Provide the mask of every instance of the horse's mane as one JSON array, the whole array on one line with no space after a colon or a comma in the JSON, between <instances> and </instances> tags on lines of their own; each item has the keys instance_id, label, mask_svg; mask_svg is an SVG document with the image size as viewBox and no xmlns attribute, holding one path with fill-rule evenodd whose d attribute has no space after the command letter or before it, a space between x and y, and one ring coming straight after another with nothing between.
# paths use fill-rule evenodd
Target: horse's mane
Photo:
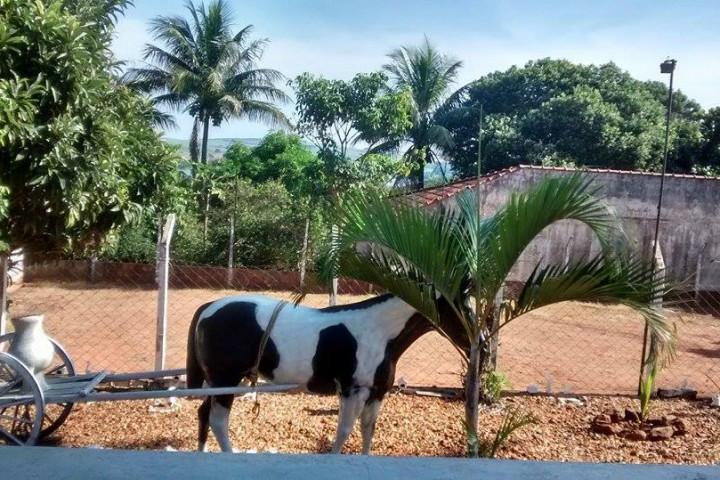
<instances>
[{"instance_id":1,"label":"horse's mane","mask_svg":"<svg viewBox=\"0 0 720 480\"><path fill-rule=\"evenodd\" d=\"M394 297L392 294L387 293L385 294L379 295L368 299L353 303L348 304L331 306L318 309L318 311L325 313L332 313L346 311L359 310L368 309L375 305L385 302Z\"/></svg>"}]
</instances>

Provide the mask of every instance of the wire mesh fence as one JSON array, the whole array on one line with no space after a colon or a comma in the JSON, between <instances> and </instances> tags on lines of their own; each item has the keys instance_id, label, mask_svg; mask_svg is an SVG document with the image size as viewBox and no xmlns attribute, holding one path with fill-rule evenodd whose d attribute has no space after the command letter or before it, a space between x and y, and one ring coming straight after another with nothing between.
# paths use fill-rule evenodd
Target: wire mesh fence
<instances>
[{"instance_id":1,"label":"wire mesh fence","mask_svg":"<svg viewBox=\"0 0 720 480\"><path fill-rule=\"evenodd\" d=\"M11 316L37 312L46 314L46 330L69 350L80 370L134 371L154 369L158 297L155 265L101 262L92 260L30 261L25 267L23 282L12 285L9 294ZM567 302L533 311L500 330L497 367L509 380L511 390L524 390L534 385L537 390L558 393L632 394L636 392L640 365L643 329L642 319L629 308L619 305ZM299 273L293 272L183 265L171 263L168 294L167 369L184 367L188 326L196 309L204 303L225 296L251 292L290 300L299 285ZM720 380L720 292L708 290L690 290L666 300L666 315L676 324L678 340L676 359L659 375L658 386L665 388L692 388L705 393L713 390L711 379ZM402 357L397 368L396 382L421 387L460 387L464 364L454 348L438 334L430 333L418 340ZM369 285L344 279L339 282L338 304L359 301L375 293ZM317 307L328 306L328 294L316 288L305 297L304 303Z\"/></svg>"}]
</instances>

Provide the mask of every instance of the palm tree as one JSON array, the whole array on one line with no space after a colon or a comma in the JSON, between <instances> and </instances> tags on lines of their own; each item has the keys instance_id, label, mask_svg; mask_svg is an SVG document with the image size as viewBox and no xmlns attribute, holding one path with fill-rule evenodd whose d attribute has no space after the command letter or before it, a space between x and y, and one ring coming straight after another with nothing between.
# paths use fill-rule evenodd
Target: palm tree
<instances>
[{"instance_id":1,"label":"palm tree","mask_svg":"<svg viewBox=\"0 0 720 480\"><path fill-rule=\"evenodd\" d=\"M413 101L413 125L408 134L407 140L412 144L404 154L408 162L413 166L412 181L414 187L422 188L424 184L424 164L438 160L437 153L433 148L446 148L452 145L452 139L449 131L436 121L436 111L442 106L448 95L448 90L455 80L463 62L437 51L425 36L424 42L419 46L403 46L391 52L388 56L391 62L383 67L389 74L396 88L410 90Z\"/></svg>"},{"instance_id":2,"label":"palm tree","mask_svg":"<svg viewBox=\"0 0 720 480\"><path fill-rule=\"evenodd\" d=\"M400 297L423 314L441 331L449 325L463 329L467 336L467 344L456 345L464 354L467 362L465 419L468 437L468 454L478 456L478 406L482 367L487 357L489 342L500 329L536 308L563 301L587 301L620 303L636 309L647 322L651 337L650 352L646 360L647 373L671 352L673 334L662 313L652 307L652 301L663 287L651 264L630 255L609 208L595 198L596 191L578 175L546 179L526 193L513 194L507 204L492 216L481 219L476 198L461 198L455 208L432 211L390 199L378 199L376 195L361 194L348 200L342 209L339 236L324 266L323 276L342 275L372 283ZM496 295L523 251L542 230L557 221L567 219L579 220L592 229L602 245L602 253L590 260L564 265L537 266L526 282L517 299L494 305ZM440 310L452 312L450 321L439 316Z\"/></svg>"},{"instance_id":3,"label":"palm tree","mask_svg":"<svg viewBox=\"0 0 720 480\"><path fill-rule=\"evenodd\" d=\"M190 20L177 16L161 16L151 20L151 31L158 42L164 43L165 48L151 44L146 45L143 58L149 63L149 67L129 69L123 80L143 92L155 95L153 102L157 105L189 113L195 120L190 143L193 159L200 157L201 164L207 163L208 130L212 121L214 127L232 118L243 118L262 121L275 125L287 125L288 121L276 104L288 101L287 95L275 85L284 78L278 71L258 67L267 39L250 39L253 26L247 26L232 34L232 20L226 1L214 0L206 8L204 4L197 6L190 0L186 5ZM198 156L198 139L202 128L201 152Z\"/></svg>"}]
</instances>

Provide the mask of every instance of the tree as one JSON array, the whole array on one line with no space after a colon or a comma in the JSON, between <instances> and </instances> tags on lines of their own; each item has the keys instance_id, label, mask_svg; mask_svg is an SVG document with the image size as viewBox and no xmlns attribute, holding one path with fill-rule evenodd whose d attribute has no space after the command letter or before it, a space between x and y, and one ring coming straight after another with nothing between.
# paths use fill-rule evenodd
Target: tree
<instances>
[{"instance_id":1,"label":"tree","mask_svg":"<svg viewBox=\"0 0 720 480\"><path fill-rule=\"evenodd\" d=\"M114 64L109 52L114 21L128 3L124 0L53 0L30 2L0 1L0 158L0 184L9 189L5 217L0 216L0 231L5 232L6 243L40 251L96 249L109 232L125 222L137 218L144 209L161 208L174 200L168 196L177 179L177 153L162 141L151 125L152 109L148 102L117 82L110 72Z\"/></svg>"},{"instance_id":2,"label":"tree","mask_svg":"<svg viewBox=\"0 0 720 480\"><path fill-rule=\"evenodd\" d=\"M707 112L702 118L701 129L703 141L700 153L700 161L701 165L717 174L720 174L720 107L715 107Z\"/></svg>"},{"instance_id":3,"label":"tree","mask_svg":"<svg viewBox=\"0 0 720 480\"><path fill-rule=\"evenodd\" d=\"M467 357L465 422L468 436L468 452L472 457L478 454L478 408L481 368L488 355L488 343L499 329L537 308L564 301L587 301L620 303L637 310L647 322L652 340L646 364L656 366L664 358L672 344L672 332L662 313L652 308L651 302L662 287L651 265L626 254L616 235L616 223L606 206L595 197L595 192L580 175L548 178L527 192L513 194L508 203L494 215L487 218L479 218L477 201L472 196L461 198L455 208L430 211L414 206L369 195L360 195L346 202L341 215L339 240L326 260L323 277L340 274L371 283L398 296L423 314L440 329L458 327L467 333L467 342L456 345ZM537 266L525 283L517 299L494 305L496 295L523 251L542 230L557 221L566 219L583 222L596 234L603 248L598 257L565 265ZM440 309L452 312L449 318L440 318Z\"/></svg>"},{"instance_id":4,"label":"tree","mask_svg":"<svg viewBox=\"0 0 720 480\"><path fill-rule=\"evenodd\" d=\"M432 46L426 36L423 44L419 46L405 46L392 51L388 56L392 62L384 66L384 70L388 72L396 89L410 91L412 99L412 126L407 133L406 140L410 142L410 146L404 154L405 158L412 167L411 178L413 187L421 189L424 185L424 165L437 160L438 156L434 149L439 148L446 149L452 147L452 139L449 131L437 121L436 112L442 105L448 94L448 90L455 80L458 72L462 66L462 62L439 52Z\"/></svg>"},{"instance_id":5,"label":"tree","mask_svg":"<svg viewBox=\"0 0 720 480\"><path fill-rule=\"evenodd\" d=\"M124 78L133 87L147 93L156 94L153 100L155 104L185 111L195 118L191 142L192 157L197 158L197 139L202 128L200 163L207 164L207 143L210 124L217 126L231 118L244 118L254 121L258 120L279 125L288 125L286 117L275 104L287 102L288 96L275 85L284 78L277 70L258 68L267 40L251 39L252 26L247 26L236 33L232 34L232 19L227 3L223 0L214 0L206 8L203 3L196 7L191 0L185 5L191 20L178 16L154 18L150 25L156 41L164 43L164 47L151 44L145 46L144 58L152 65L146 68L129 69Z\"/></svg>"},{"instance_id":6,"label":"tree","mask_svg":"<svg viewBox=\"0 0 720 480\"><path fill-rule=\"evenodd\" d=\"M230 175L248 179L254 183L261 183L271 180L279 181L297 198L308 195L313 188L315 181L308 174L309 170L317 168L315 164L319 162L317 156L304 144L299 136L280 131L268 133L256 147L251 149L240 142L236 142L226 151L223 161L223 169L227 170Z\"/></svg>"},{"instance_id":7,"label":"tree","mask_svg":"<svg viewBox=\"0 0 720 480\"><path fill-rule=\"evenodd\" d=\"M473 175L476 171L479 112L482 104L485 117L484 121L483 166L495 170L522 163L550 164L554 165L571 163L580 166L648 170L658 170L662 165L667 87L659 82L642 82L635 79L612 63L598 66L574 64L565 60L540 59L502 72L491 73L467 85L451 96L438 113L437 118L452 134L453 146L445 151L456 173L461 176ZM698 123L703 109L680 92L676 92L670 135L672 148L668 167L670 171L689 172L697 161L700 138Z\"/></svg>"}]
</instances>

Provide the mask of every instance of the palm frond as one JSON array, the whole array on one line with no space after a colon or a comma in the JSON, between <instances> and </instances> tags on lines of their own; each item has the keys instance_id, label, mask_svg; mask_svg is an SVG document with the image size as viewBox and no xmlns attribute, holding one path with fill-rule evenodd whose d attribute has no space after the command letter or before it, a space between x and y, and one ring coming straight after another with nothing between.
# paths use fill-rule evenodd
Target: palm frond
<instances>
[{"instance_id":1,"label":"palm frond","mask_svg":"<svg viewBox=\"0 0 720 480\"><path fill-rule=\"evenodd\" d=\"M428 212L374 197L363 192L349 197L343 207L343 215L340 222L340 244L348 251L354 251L359 243L369 245L371 250L367 257L376 267L380 266L386 269L388 274L402 275L403 278L415 281L418 285L432 284L435 290L451 303L456 302L466 281L462 248L456 234L456 223L450 213ZM391 291L388 285L379 285Z\"/></svg>"},{"instance_id":2,"label":"palm frond","mask_svg":"<svg viewBox=\"0 0 720 480\"><path fill-rule=\"evenodd\" d=\"M605 203L597 198L598 188L594 187L579 174L547 178L525 193L514 193L506 204L492 217L486 220L478 227L478 206L474 195L465 195L459 202L467 227L466 240L467 254L476 259L481 251L481 271L477 272L472 267L472 275L477 277L491 299L528 245L546 228L559 220L574 220L584 223L594 232L604 252L617 247L621 244L622 228L617 218Z\"/></svg>"},{"instance_id":3,"label":"palm frond","mask_svg":"<svg viewBox=\"0 0 720 480\"><path fill-rule=\"evenodd\" d=\"M651 349L651 355L656 359L664 361L672 357L675 335L673 327L660 310L653 306L653 301L657 298L661 298L670 290L663 278L655 272L653 263L632 256L614 255L610 257L601 254L588 261L575 263L568 265L554 265L543 267L536 267L525 284L517 300L506 306L507 323L533 310L552 304L567 301L584 301L622 304L633 309L647 322L651 339L654 345Z\"/></svg>"}]
</instances>

